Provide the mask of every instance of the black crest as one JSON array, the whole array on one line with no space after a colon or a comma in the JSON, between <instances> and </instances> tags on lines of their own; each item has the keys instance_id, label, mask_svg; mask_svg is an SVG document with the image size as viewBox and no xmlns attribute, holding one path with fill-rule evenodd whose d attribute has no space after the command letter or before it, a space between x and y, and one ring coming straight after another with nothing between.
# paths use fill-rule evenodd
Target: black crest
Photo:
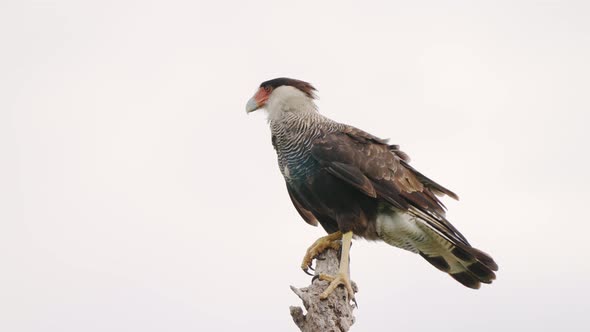
<instances>
[{"instance_id":1,"label":"black crest","mask_svg":"<svg viewBox=\"0 0 590 332\"><path fill-rule=\"evenodd\" d=\"M310 98L314 98L316 97L314 92L317 91L311 84L304 81L289 78L281 77L283 78L278 78L266 81L261 83L260 87L267 88L275 89L281 86L292 86L296 88L304 93Z\"/></svg>"}]
</instances>

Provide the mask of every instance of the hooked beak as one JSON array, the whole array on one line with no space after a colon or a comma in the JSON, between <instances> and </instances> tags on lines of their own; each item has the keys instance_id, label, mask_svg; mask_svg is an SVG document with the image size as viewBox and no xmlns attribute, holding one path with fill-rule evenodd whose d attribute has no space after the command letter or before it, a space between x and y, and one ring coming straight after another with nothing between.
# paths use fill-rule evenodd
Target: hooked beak
<instances>
[{"instance_id":1,"label":"hooked beak","mask_svg":"<svg viewBox=\"0 0 590 332\"><path fill-rule=\"evenodd\" d=\"M253 96L253 97L249 99L246 105L246 113L249 113L255 111L260 108L260 106L257 102L255 96Z\"/></svg>"},{"instance_id":2,"label":"hooked beak","mask_svg":"<svg viewBox=\"0 0 590 332\"><path fill-rule=\"evenodd\" d=\"M270 92L262 87L258 89L258 90L252 98L247 102L246 107L246 112L249 113L255 111L260 108L264 106L269 97Z\"/></svg>"}]
</instances>

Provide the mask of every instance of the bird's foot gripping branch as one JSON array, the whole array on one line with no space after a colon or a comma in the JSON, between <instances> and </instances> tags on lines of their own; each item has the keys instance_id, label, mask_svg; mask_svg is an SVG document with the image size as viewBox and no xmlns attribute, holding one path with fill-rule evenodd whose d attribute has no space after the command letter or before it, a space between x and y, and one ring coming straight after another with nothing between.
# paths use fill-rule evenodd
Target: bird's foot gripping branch
<instances>
[{"instance_id":1,"label":"bird's foot gripping branch","mask_svg":"<svg viewBox=\"0 0 590 332\"><path fill-rule=\"evenodd\" d=\"M312 331L348 331L355 320L353 313L355 306L350 301L354 299L354 295L349 295L350 291L354 294L357 290L356 284L348 279L348 254L346 254L346 278L349 282L350 290L346 287L337 287L340 283L335 283L319 276L338 276L342 273L341 268L343 266L338 254L338 250L329 247L318 255L315 268L316 276L312 279L312 283L307 287L301 288L291 287L294 293L302 300L306 312L305 314L303 308L295 306L290 307L291 315L294 321L301 331L305 332ZM329 293L327 294L325 300L320 297L333 285L334 285ZM344 249L341 255L344 258Z\"/></svg>"},{"instance_id":2,"label":"bird's foot gripping branch","mask_svg":"<svg viewBox=\"0 0 590 332\"><path fill-rule=\"evenodd\" d=\"M348 298L356 303L354 296L354 290L353 290L349 275L349 254L353 233L350 231L342 235L342 245L341 256L338 273L335 276L321 273L319 275L319 279L329 281L330 283L329 287L319 296L323 300L327 299L339 285L343 285L347 291L348 295Z\"/></svg>"},{"instance_id":3,"label":"bird's foot gripping branch","mask_svg":"<svg viewBox=\"0 0 590 332\"><path fill-rule=\"evenodd\" d=\"M313 270L312 263L314 259L328 248L331 248L337 250L341 249L341 243L342 233L339 231L320 238L313 243L307 250L302 262L301 267L306 274L314 276L309 272L309 268Z\"/></svg>"}]
</instances>

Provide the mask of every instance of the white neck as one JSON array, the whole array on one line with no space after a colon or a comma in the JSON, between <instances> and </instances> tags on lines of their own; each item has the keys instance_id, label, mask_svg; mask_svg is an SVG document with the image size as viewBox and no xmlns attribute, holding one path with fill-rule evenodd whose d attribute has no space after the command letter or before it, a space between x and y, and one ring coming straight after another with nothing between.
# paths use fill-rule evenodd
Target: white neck
<instances>
[{"instance_id":1,"label":"white neck","mask_svg":"<svg viewBox=\"0 0 590 332\"><path fill-rule=\"evenodd\" d=\"M317 113L317 107L311 98L297 88L290 86L280 86L273 91L270 96L265 105L265 109L268 115L268 120L272 121L280 119L289 113L305 113L310 112Z\"/></svg>"}]
</instances>

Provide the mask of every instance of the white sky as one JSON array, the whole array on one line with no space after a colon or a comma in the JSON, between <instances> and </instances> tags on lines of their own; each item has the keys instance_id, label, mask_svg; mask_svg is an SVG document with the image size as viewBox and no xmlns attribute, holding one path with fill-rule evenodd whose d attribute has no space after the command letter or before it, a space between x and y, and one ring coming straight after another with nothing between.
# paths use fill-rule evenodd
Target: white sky
<instances>
[{"instance_id":1,"label":"white sky","mask_svg":"<svg viewBox=\"0 0 590 332\"><path fill-rule=\"evenodd\" d=\"M0 331L297 331L288 313L289 305L300 304L288 285L304 286L311 280L298 267L307 246L324 232L301 221L287 197L263 114L246 115L243 108L261 81L284 75L309 81L319 89L322 113L398 143L413 159L413 166L461 195L460 203L448 201L450 219L474 245L492 254L500 266L497 282L476 292L463 287L415 255L379 243L354 242L351 260L352 277L359 285L356 331L582 331L590 322L588 311L590 260L588 205L590 121L590 7L585 1L429 1L333 2L307 1L146 1L1 1L0 7Z\"/></svg>"}]
</instances>

